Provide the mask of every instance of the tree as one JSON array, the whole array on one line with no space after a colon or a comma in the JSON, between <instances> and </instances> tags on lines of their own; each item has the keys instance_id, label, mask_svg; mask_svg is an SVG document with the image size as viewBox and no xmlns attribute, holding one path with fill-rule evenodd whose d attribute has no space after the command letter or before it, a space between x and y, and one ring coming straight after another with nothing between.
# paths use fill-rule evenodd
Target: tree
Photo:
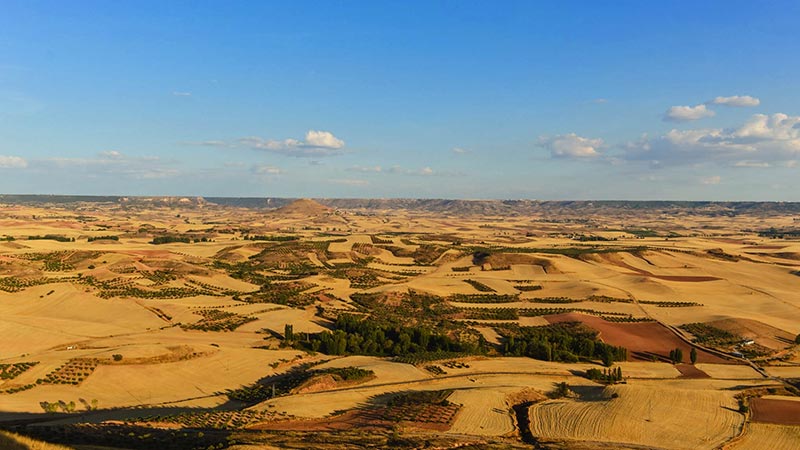
<instances>
[{"instance_id":1,"label":"tree","mask_svg":"<svg viewBox=\"0 0 800 450\"><path fill-rule=\"evenodd\" d=\"M795 339L795 343L798 344L800 344L800 334L798 334Z\"/></svg>"},{"instance_id":2,"label":"tree","mask_svg":"<svg viewBox=\"0 0 800 450\"><path fill-rule=\"evenodd\" d=\"M294 340L293 329L293 325L289 324L285 324L285 328L284 333L285 340L290 342Z\"/></svg>"},{"instance_id":3,"label":"tree","mask_svg":"<svg viewBox=\"0 0 800 450\"><path fill-rule=\"evenodd\" d=\"M694 365L697 361L697 352L695 348L692 348L690 354L690 360L692 365Z\"/></svg>"}]
</instances>

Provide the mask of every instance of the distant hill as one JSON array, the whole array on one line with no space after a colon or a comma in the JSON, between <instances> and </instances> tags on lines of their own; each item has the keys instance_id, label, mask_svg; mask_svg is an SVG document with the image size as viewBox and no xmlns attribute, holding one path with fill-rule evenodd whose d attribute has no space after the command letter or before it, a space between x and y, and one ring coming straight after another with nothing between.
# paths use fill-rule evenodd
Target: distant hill
<instances>
[{"instance_id":1,"label":"distant hill","mask_svg":"<svg viewBox=\"0 0 800 450\"><path fill-rule=\"evenodd\" d=\"M237 197L136 197L90 196L22 195L0 195L0 204L59 205L86 203L114 203L127 207L202 207L213 205L244 208L273 210L278 213L298 215L303 214L320 216L330 213L332 209L353 210L364 210L368 212L378 212L384 210L398 210L417 211L456 216L504 216L537 215L588 218L594 215L618 214L634 216L643 212L671 215L689 213L693 215L718 216L754 215L766 217L776 215L800 215L800 202L720 202L698 201L564 201L512 200L405 199L401 198L381 199L316 199Z\"/></svg>"},{"instance_id":2,"label":"distant hill","mask_svg":"<svg viewBox=\"0 0 800 450\"><path fill-rule=\"evenodd\" d=\"M283 215L302 216L319 216L326 215L332 212L333 209L314 200L310 199L300 199L279 208L274 211L275 214Z\"/></svg>"}]
</instances>

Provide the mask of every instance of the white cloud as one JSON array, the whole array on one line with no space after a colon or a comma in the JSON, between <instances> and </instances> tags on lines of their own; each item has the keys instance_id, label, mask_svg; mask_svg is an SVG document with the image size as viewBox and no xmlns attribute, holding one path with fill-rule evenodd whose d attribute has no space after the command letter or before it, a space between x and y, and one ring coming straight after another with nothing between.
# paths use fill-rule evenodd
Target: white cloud
<instances>
[{"instance_id":1,"label":"white cloud","mask_svg":"<svg viewBox=\"0 0 800 450\"><path fill-rule=\"evenodd\" d=\"M716 113L713 111L708 109L704 103L696 106L673 106L666 112L663 118L664 121L680 122L693 121L708 117L713 117Z\"/></svg>"},{"instance_id":2,"label":"white cloud","mask_svg":"<svg viewBox=\"0 0 800 450\"><path fill-rule=\"evenodd\" d=\"M324 131L309 130L306 134L305 139L305 145L315 147L337 149L344 148L345 142L337 138L330 132Z\"/></svg>"},{"instance_id":3,"label":"white cloud","mask_svg":"<svg viewBox=\"0 0 800 450\"><path fill-rule=\"evenodd\" d=\"M306 134L304 140L291 139L279 140L270 140L257 137L247 137L238 140L239 144L250 148L278 153L290 156L301 157L314 157L331 156L341 154L342 150L345 145L344 141L335 137L331 132L323 131L309 130Z\"/></svg>"},{"instance_id":4,"label":"white cloud","mask_svg":"<svg viewBox=\"0 0 800 450\"><path fill-rule=\"evenodd\" d=\"M712 162L741 167L765 167L764 163L785 162L800 159L800 117L778 113L770 116L759 114L754 115L745 123L738 127L729 129L710 129L672 130L662 136L652 139L645 136L640 140L626 145L625 159L648 161L654 166L711 163Z\"/></svg>"},{"instance_id":5,"label":"white cloud","mask_svg":"<svg viewBox=\"0 0 800 450\"><path fill-rule=\"evenodd\" d=\"M594 103L597 104L603 104L608 103L608 99L604 98L597 98L591 101Z\"/></svg>"},{"instance_id":6,"label":"white cloud","mask_svg":"<svg viewBox=\"0 0 800 450\"><path fill-rule=\"evenodd\" d=\"M180 171L167 165L158 157L153 156L135 157L128 157L117 151L100 152L99 157L91 158L72 158L54 157L33 161L35 167L50 171L57 169L67 169L83 175L92 177L103 176L113 176L137 179L157 179L173 177L180 175Z\"/></svg>"},{"instance_id":7,"label":"white cloud","mask_svg":"<svg viewBox=\"0 0 800 450\"><path fill-rule=\"evenodd\" d=\"M400 166L394 166L387 170L388 173L405 175L420 176L431 176L439 174L430 167L425 167L416 170L412 169L407 169Z\"/></svg>"},{"instance_id":8,"label":"white cloud","mask_svg":"<svg viewBox=\"0 0 800 450\"><path fill-rule=\"evenodd\" d=\"M219 140L205 140L207 141L193 142L186 142L185 145L195 145L213 147L229 147L232 145L227 142Z\"/></svg>"},{"instance_id":9,"label":"white cloud","mask_svg":"<svg viewBox=\"0 0 800 450\"><path fill-rule=\"evenodd\" d=\"M24 158L16 156L6 156L0 155L0 169L28 168L28 162Z\"/></svg>"},{"instance_id":10,"label":"white cloud","mask_svg":"<svg viewBox=\"0 0 800 450\"><path fill-rule=\"evenodd\" d=\"M192 93L191 92L187 92L173 91L172 94L173 96L180 97L191 97L192 95Z\"/></svg>"},{"instance_id":11,"label":"white cloud","mask_svg":"<svg viewBox=\"0 0 800 450\"><path fill-rule=\"evenodd\" d=\"M709 177L701 178L700 183L706 185L716 185L720 184L721 180L721 176L711 176Z\"/></svg>"},{"instance_id":12,"label":"white cloud","mask_svg":"<svg viewBox=\"0 0 800 450\"><path fill-rule=\"evenodd\" d=\"M553 158L582 159L590 159L600 157L599 149L603 147L604 143L602 139L592 139L579 136L574 133L564 135L560 135L552 137L539 137L539 145L544 148L549 149Z\"/></svg>"},{"instance_id":13,"label":"white cloud","mask_svg":"<svg viewBox=\"0 0 800 450\"><path fill-rule=\"evenodd\" d=\"M455 147L451 149L452 153L459 155L463 155L466 154L471 153L470 150L465 149L460 147Z\"/></svg>"},{"instance_id":14,"label":"white cloud","mask_svg":"<svg viewBox=\"0 0 800 450\"><path fill-rule=\"evenodd\" d=\"M285 172L280 168L268 165L255 165L252 169L255 174L262 175L279 175Z\"/></svg>"},{"instance_id":15,"label":"white cloud","mask_svg":"<svg viewBox=\"0 0 800 450\"><path fill-rule=\"evenodd\" d=\"M348 171L366 173L381 173L383 170L381 166L360 166L356 165L358 166L354 166L347 169Z\"/></svg>"},{"instance_id":16,"label":"white cloud","mask_svg":"<svg viewBox=\"0 0 800 450\"><path fill-rule=\"evenodd\" d=\"M736 107L754 107L760 105L760 99L747 95L742 96L738 96L721 97L717 97L708 103L719 105L729 106Z\"/></svg>"},{"instance_id":17,"label":"white cloud","mask_svg":"<svg viewBox=\"0 0 800 450\"><path fill-rule=\"evenodd\" d=\"M99 156L103 158L107 158L114 159L122 158L123 156L121 152L113 150L109 150L111 151L104 151L99 153Z\"/></svg>"},{"instance_id":18,"label":"white cloud","mask_svg":"<svg viewBox=\"0 0 800 450\"><path fill-rule=\"evenodd\" d=\"M759 161L741 160L743 161L738 161L733 164L734 167L747 168L766 168L771 167L771 164L767 162Z\"/></svg>"},{"instance_id":19,"label":"white cloud","mask_svg":"<svg viewBox=\"0 0 800 450\"><path fill-rule=\"evenodd\" d=\"M365 186L369 185L369 181L365 180L355 179L332 179L327 181L331 183L352 186Z\"/></svg>"}]
</instances>

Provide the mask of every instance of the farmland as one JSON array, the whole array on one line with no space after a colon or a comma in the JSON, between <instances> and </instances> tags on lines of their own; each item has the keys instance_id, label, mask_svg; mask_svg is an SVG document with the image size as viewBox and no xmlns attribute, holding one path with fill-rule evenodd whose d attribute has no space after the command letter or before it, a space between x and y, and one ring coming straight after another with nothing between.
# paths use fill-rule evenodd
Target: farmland
<instances>
[{"instance_id":1,"label":"farmland","mask_svg":"<svg viewBox=\"0 0 800 450\"><path fill-rule=\"evenodd\" d=\"M162 445L178 450L213 447L246 449L272 441L290 446L315 439L323 446L455 447L470 444L492 448L523 448L534 440L543 447L756 448L761 441L782 449L797 439L800 367L800 292L796 272L800 270L800 239L760 234L759 229L788 227L796 218L784 211L729 215L709 213L731 207L722 204L701 209L676 206L674 217L651 205L634 210L605 204L541 205L503 216L470 212L479 202L454 213L402 207L375 210L355 201L279 201L275 207L245 207L223 201L131 199L124 202L0 203L0 303L0 428L59 445L93 445L123 449Z\"/></svg>"}]
</instances>

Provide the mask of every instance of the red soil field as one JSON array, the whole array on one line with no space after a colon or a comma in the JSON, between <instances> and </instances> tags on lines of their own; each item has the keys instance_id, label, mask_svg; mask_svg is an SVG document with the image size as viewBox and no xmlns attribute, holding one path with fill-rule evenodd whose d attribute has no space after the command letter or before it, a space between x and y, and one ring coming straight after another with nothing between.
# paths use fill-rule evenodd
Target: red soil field
<instances>
[{"instance_id":1,"label":"red soil field","mask_svg":"<svg viewBox=\"0 0 800 450\"><path fill-rule=\"evenodd\" d=\"M698 379L711 378L708 374L699 369L695 366L690 364L679 364L674 367L681 373L680 378L685 379Z\"/></svg>"},{"instance_id":2,"label":"red soil field","mask_svg":"<svg viewBox=\"0 0 800 450\"><path fill-rule=\"evenodd\" d=\"M599 332L599 337L606 343L617 346L622 346L628 349L628 361L640 360L651 361L654 356L663 361L668 359L670 351L677 348L681 349L683 353L683 361L688 362L691 349L690 345L681 340L671 331L665 327L655 322L629 323L619 323L609 322L601 318L580 313L567 313L545 316L549 323L572 322L580 322ZM697 362L704 363L731 364L731 362L698 349Z\"/></svg>"},{"instance_id":3,"label":"red soil field","mask_svg":"<svg viewBox=\"0 0 800 450\"><path fill-rule=\"evenodd\" d=\"M795 401L772 399L757 398L750 401L752 415L752 421L759 422L788 425L800 425L800 401Z\"/></svg>"}]
</instances>

